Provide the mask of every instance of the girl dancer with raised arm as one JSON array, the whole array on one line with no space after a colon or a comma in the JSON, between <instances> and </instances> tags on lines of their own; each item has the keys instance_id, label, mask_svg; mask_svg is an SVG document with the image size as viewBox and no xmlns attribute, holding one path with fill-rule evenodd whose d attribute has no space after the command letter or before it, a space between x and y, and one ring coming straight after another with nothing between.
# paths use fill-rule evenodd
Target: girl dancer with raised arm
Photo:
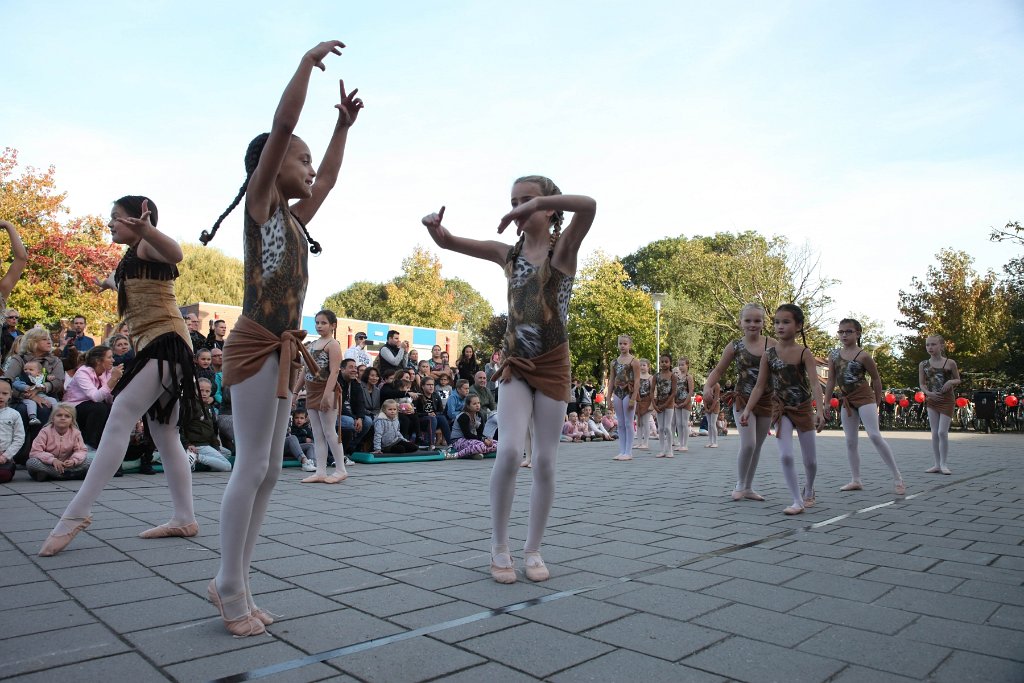
<instances>
[{"instance_id":1,"label":"girl dancer with raised arm","mask_svg":"<svg viewBox=\"0 0 1024 683\"><path fill-rule=\"evenodd\" d=\"M292 403L304 384L306 389L306 407L313 433L316 468L315 473L301 480L301 483L320 483L335 484L347 479L347 474L339 443L336 425L339 406L340 388L337 381L342 355L341 344L336 340L337 317L333 311L325 309L315 315L315 327L320 336L308 349L315 364L300 372L299 379L294 388ZM335 456L335 472L328 477L326 471L329 447L332 443Z\"/></svg>"},{"instance_id":2,"label":"girl dancer with raised arm","mask_svg":"<svg viewBox=\"0 0 1024 683\"><path fill-rule=\"evenodd\" d=\"M158 214L156 205L144 196L125 196L114 202L109 225L112 242L129 245L112 276L99 284L118 291L118 313L129 325L136 344L136 356L113 389L114 399L95 457L81 487L40 550L40 556L51 556L63 550L79 532L91 524L91 507L120 466L136 423L148 412L151 437L161 454L174 510L170 521L141 533L141 538L186 537L198 535L198 525L194 516L189 459L179 438L178 424L188 424L192 407L199 402L190 336L175 299L174 284L183 255L178 243L157 229Z\"/></svg>"},{"instance_id":3,"label":"girl dancer with raised arm","mask_svg":"<svg viewBox=\"0 0 1024 683\"><path fill-rule=\"evenodd\" d=\"M612 396L612 405L618 425L619 443L619 453L612 460L627 461L632 459L631 451L633 447L634 435L634 417L639 397L639 378L641 369L639 360L632 354L632 337L623 333L618 338L617 342L620 353L618 357L611 362L608 394Z\"/></svg>"},{"instance_id":4,"label":"girl dancer with raised arm","mask_svg":"<svg viewBox=\"0 0 1024 683\"><path fill-rule=\"evenodd\" d=\"M327 41L306 52L284 92L274 116L271 132L259 135L250 143L245 156L246 178L236 198L201 240L206 245L227 216L245 195L244 236L245 285L242 313L224 347L223 384L231 387L237 458L223 497L221 513L221 566L208 588L208 597L219 609L227 630L237 636L259 635L273 619L254 604L248 582L250 563L273 488L280 473L290 406L291 363L302 354L309 368L317 365L302 346L301 314L308 278L306 241L315 255L322 250L306 229L337 181L349 130L363 105L354 90L347 95L342 81L337 123L317 174L308 146L293 133L303 107L311 70L324 67L322 60L330 54L340 54L341 41Z\"/></svg>"},{"instance_id":5,"label":"girl dancer with raised arm","mask_svg":"<svg viewBox=\"0 0 1024 683\"><path fill-rule=\"evenodd\" d=\"M659 360L659 372L655 378L656 397L654 401L654 408L657 414L659 441L659 452L656 457L661 458L673 458L672 447L673 404L676 392L677 379L672 370L672 361L671 354L663 353Z\"/></svg>"},{"instance_id":6,"label":"girl dancer with raised arm","mask_svg":"<svg viewBox=\"0 0 1024 683\"><path fill-rule=\"evenodd\" d=\"M651 424L654 396L650 362L645 359L640 359L640 373L637 380L638 388L638 398L635 411L637 426L636 444L632 448L650 450L649 441L651 434Z\"/></svg>"},{"instance_id":7,"label":"girl dancer with raised arm","mask_svg":"<svg viewBox=\"0 0 1024 683\"><path fill-rule=\"evenodd\" d=\"M524 450L528 425L533 427L533 483L528 530L524 548L526 577L533 581L545 581L550 575L540 555L540 545L555 493L555 459L569 396L570 362L566 322L578 251L594 220L596 204L589 196L563 195L550 179L540 176L528 176L517 179L512 188L512 210L501 219L498 228L499 235L514 221L521 239L512 247L497 241L483 241L452 236L442 225L444 209L421 219L438 246L496 263L504 268L508 283L508 327L503 341L498 418L501 434L490 484L492 526L491 575L498 583L515 583L516 573L511 556L508 529L519 463ZM569 226L562 231L563 214L567 211L574 214Z\"/></svg>"},{"instance_id":8,"label":"girl dancer with raised arm","mask_svg":"<svg viewBox=\"0 0 1024 683\"><path fill-rule=\"evenodd\" d=\"M763 497L754 491L752 487L763 443L770 429L772 412L771 394L765 391L758 403L752 407L753 422L742 426L739 417L749 402L750 396L758 381L760 364L764 353L776 343L773 338L762 336L765 312L759 304L749 303L742 308L739 315L739 325L745 336L726 345L718 364L708 375L706 385L717 386L727 367L735 360L737 374L733 412L740 438L740 444L737 462L738 474L736 486L731 495L734 501L745 499L764 501Z\"/></svg>"},{"instance_id":9,"label":"girl dancer with raised arm","mask_svg":"<svg viewBox=\"0 0 1024 683\"><path fill-rule=\"evenodd\" d=\"M840 410L852 478L851 482L841 487L840 491L854 491L863 489L860 474L860 459L858 451L858 428L861 423L879 454L892 473L895 493L900 496L906 493L906 488L889 446L880 433L878 409L882 401L882 388L880 376L875 362L860 346L862 325L855 319L844 319L839 322L838 334L842 347L829 352L829 376L824 395L831 397L835 386L839 387L842 397ZM871 376L871 386L866 381L865 374Z\"/></svg>"},{"instance_id":10,"label":"girl dancer with raised arm","mask_svg":"<svg viewBox=\"0 0 1024 683\"><path fill-rule=\"evenodd\" d=\"M681 452L687 452L690 427L690 417L692 405L692 396L695 386L693 377L689 370L689 363L688 358L683 357L678 360L678 367L674 372L676 376L676 390L673 420L676 437L675 449Z\"/></svg>"},{"instance_id":11,"label":"girl dancer with raised arm","mask_svg":"<svg viewBox=\"0 0 1024 683\"><path fill-rule=\"evenodd\" d=\"M926 349L930 357L919 364L919 385L925 394L935 463L926 473L953 474L948 466L948 436L954 409L954 388L961 383L959 370L956 362L944 356L945 341L941 335L929 335L926 340Z\"/></svg>"},{"instance_id":12,"label":"girl dancer with raised arm","mask_svg":"<svg viewBox=\"0 0 1024 683\"><path fill-rule=\"evenodd\" d=\"M777 309L774 319L774 328L777 344L768 348L761 358L758 379L740 418L741 425L748 426L752 412L771 380L772 409L772 423L776 428L784 478L793 498L793 504L783 510L786 515L796 515L815 504L814 481L817 467L815 433L823 428L825 423L823 410L815 413L812 404L822 405L822 393L813 353L807 348L803 330L804 316L802 309L794 304L783 304ZM801 493L795 468L792 439L794 428L797 432L805 470L806 485ZM804 345L797 345L794 338L799 331Z\"/></svg>"},{"instance_id":13,"label":"girl dancer with raised arm","mask_svg":"<svg viewBox=\"0 0 1024 683\"><path fill-rule=\"evenodd\" d=\"M28 261L28 254L15 225L7 220L0 220L0 228L4 229L8 234L11 242L12 262L7 271L0 280L0 311L5 311L7 307L7 301L26 266Z\"/></svg>"}]
</instances>

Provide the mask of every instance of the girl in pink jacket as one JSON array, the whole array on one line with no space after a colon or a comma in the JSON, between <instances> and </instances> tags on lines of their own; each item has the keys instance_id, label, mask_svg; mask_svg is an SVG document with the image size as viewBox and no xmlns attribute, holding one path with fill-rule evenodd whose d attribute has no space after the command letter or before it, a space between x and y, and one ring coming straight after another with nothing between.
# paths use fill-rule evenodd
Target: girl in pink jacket
<instances>
[{"instance_id":1,"label":"girl in pink jacket","mask_svg":"<svg viewBox=\"0 0 1024 683\"><path fill-rule=\"evenodd\" d=\"M86 457L86 447L81 433L77 426L75 407L68 403L61 403L52 412L48 424L42 428L32 443L30 457L26 464L30 477L38 482L50 479L67 480L84 478L89 467Z\"/></svg>"}]
</instances>

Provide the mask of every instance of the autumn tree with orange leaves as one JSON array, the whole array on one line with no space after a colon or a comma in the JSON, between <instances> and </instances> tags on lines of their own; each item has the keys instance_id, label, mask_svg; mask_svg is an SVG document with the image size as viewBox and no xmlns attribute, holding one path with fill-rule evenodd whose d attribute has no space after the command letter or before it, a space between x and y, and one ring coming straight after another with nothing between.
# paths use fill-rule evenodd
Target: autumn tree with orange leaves
<instances>
[{"instance_id":1,"label":"autumn tree with orange leaves","mask_svg":"<svg viewBox=\"0 0 1024 683\"><path fill-rule=\"evenodd\" d=\"M88 334L101 335L105 323L116 323L116 297L109 293L101 294L90 284L97 276L106 277L115 268L123 249L109 242L104 219L98 216L72 217L64 204L67 194L57 191L54 166L42 170L31 167L18 168L18 151L6 147L0 154L0 217L16 225L29 253L28 265L12 293L8 305L18 310L22 317L22 328L26 329L37 323L47 324L81 314L89 320ZM0 243L0 263L10 264L10 244L2 239Z\"/></svg>"}]
</instances>

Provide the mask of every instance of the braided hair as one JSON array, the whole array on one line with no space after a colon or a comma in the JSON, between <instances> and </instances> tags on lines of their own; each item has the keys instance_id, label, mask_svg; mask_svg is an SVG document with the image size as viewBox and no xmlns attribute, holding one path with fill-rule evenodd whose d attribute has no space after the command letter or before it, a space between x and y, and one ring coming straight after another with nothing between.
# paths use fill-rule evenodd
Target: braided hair
<instances>
[{"instance_id":1,"label":"braided hair","mask_svg":"<svg viewBox=\"0 0 1024 683\"><path fill-rule=\"evenodd\" d=\"M775 313L783 312L787 312L791 313L795 321L800 327L801 338L805 347L807 347L807 344L804 329L805 316L802 310L798 305L790 303L780 305L777 309Z\"/></svg>"},{"instance_id":2,"label":"braided hair","mask_svg":"<svg viewBox=\"0 0 1024 683\"><path fill-rule=\"evenodd\" d=\"M545 304L543 295L551 275L551 267L550 262L556 243L559 238L564 217L564 211L559 210L553 213L550 221L551 229L548 256L539 269L539 275L540 285L538 289L539 302L544 313L544 322L548 322L555 316L556 311L550 310ZM532 183L538 185L542 196L562 195L561 191L553 181L545 176L535 175L528 175L516 179L513 184L526 183ZM526 236L524 232L513 247L505 267L506 276L511 277L517 260L521 253Z\"/></svg>"},{"instance_id":3,"label":"braided hair","mask_svg":"<svg viewBox=\"0 0 1024 683\"><path fill-rule=\"evenodd\" d=\"M245 195L249 181L257 167L264 148L271 133L261 133L250 142L247 148L244 161L246 176L234 200L218 218L210 230L203 230L199 238L200 242L205 246L213 239L221 224L224 220L237 206ZM310 254L319 255L322 251L321 245L311 237L305 224L292 214L310 246ZM298 139L295 135L291 137Z\"/></svg>"}]
</instances>

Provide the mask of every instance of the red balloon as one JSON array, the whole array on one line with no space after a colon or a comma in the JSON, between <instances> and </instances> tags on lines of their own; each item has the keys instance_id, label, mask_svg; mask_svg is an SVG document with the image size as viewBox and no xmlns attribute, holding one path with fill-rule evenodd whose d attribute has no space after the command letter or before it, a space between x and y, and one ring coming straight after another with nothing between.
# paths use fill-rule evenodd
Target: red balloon
<instances>
[{"instance_id":1,"label":"red balloon","mask_svg":"<svg viewBox=\"0 0 1024 683\"><path fill-rule=\"evenodd\" d=\"M694 401L697 403L702 403L703 399L702 394L698 394L694 396Z\"/></svg>"},{"instance_id":2,"label":"red balloon","mask_svg":"<svg viewBox=\"0 0 1024 683\"><path fill-rule=\"evenodd\" d=\"M926 399L925 395L923 391L919 391L914 394L914 398L915 402L920 403L924 403Z\"/></svg>"},{"instance_id":3,"label":"red balloon","mask_svg":"<svg viewBox=\"0 0 1024 683\"><path fill-rule=\"evenodd\" d=\"M595 396L595 401L598 403L604 403L604 397L603 393L597 393Z\"/></svg>"},{"instance_id":4,"label":"red balloon","mask_svg":"<svg viewBox=\"0 0 1024 683\"><path fill-rule=\"evenodd\" d=\"M906 408L910 405L910 401L906 398L904 397L899 400L899 406L902 408Z\"/></svg>"},{"instance_id":5,"label":"red balloon","mask_svg":"<svg viewBox=\"0 0 1024 683\"><path fill-rule=\"evenodd\" d=\"M1019 400L1017 396L1013 395L1008 395L1004 400L1006 406L1011 408L1015 407L1019 404Z\"/></svg>"},{"instance_id":6,"label":"red balloon","mask_svg":"<svg viewBox=\"0 0 1024 683\"><path fill-rule=\"evenodd\" d=\"M965 397L958 397L955 402L956 406L960 408L963 408L967 406L969 402Z\"/></svg>"},{"instance_id":7,"label":"red balloon","mask_svg":"<svg viewBox=\"0 0 1024 683\"><path fill-rule=\"evenodd\" d=\"M839 399L834 397L830 399L829 403L830 407L834 409L838 407L840 403Z\"/></svg>"},{"instance_id":8,"label":"red balloon","mask_svg":"<svg viewBox=\"0 0 1024 683\"><path fill-rule=\"evenodd\" d=\"M885 402L890 405L894 404L896 402L896 398L894 394L887 392L884 397Z\"/></svg>"}]
</instances>

